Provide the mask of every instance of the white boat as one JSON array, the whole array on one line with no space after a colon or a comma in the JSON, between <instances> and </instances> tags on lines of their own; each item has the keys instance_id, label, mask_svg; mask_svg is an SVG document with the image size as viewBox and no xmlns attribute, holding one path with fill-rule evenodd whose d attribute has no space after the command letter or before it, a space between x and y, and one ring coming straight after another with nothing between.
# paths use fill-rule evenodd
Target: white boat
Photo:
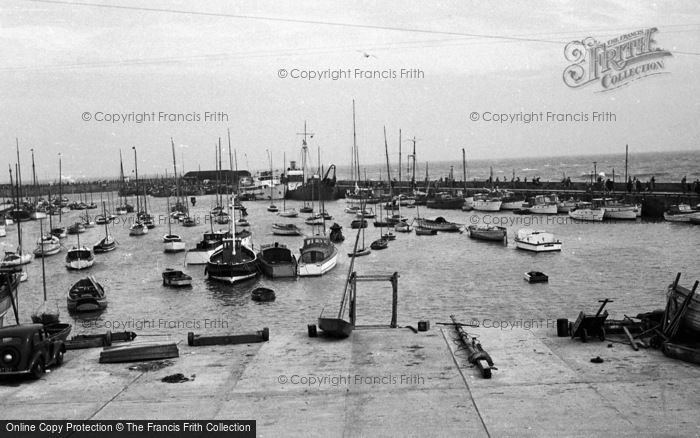
<instances>
[{"instance_id":1,"label":"white boat","mask_svg":"<svg viewBox=\"0 0 700 438\"><path fill-rule=\"evenodd\" d=\"M185 264L187 265L206 264L215 251L221 246L224 238L231 238L231 232L220 230L218 231L204 233L201 241L196 244L196 248L187 251L185 255Z\"/></svg>"},{"instance_id":2,"label":"white boat","mask_svg":"<svg viewBox=\"0 0 700 438\"><path fill-rule=\"evenodd\" d=\"M60 252L61 248L60 239L50 234L41 237L37 242L37 245L33 252L36 257L38 257L54 255Z\"/></svg>"},{"instance_id":3,"label":"white boat","mask_svg":"<svg viewBox=\"0 0 700 438\"><path fill-rule=\"evenodd\" d=\"M553 234L541 230L521 229L516 232L515 242L516 248L536 252L560 251L562 246L561 242L555 238Z\"/></svg>"},{"instance_id":4,"label":"white boat","mask_svg":"<svg viewBox=\"0 0 700 438\"><path fill-rule=\"evenodd\" d=\"M557 204L557 212L560 213L569 213L570 210L576 206L577 201L572 198L570 198L567 200L559 201Z\"/></svg>"},{"instance_id":5,"label":"white boat","mask_svg":"<svg viewBox=\"0 0 700 438\"><path fill-rule=\"evenodd\" d=\"M506 191L501 194L500 198L501 202L501 210L513 210L517 209L522 208L525 201L524 199L521 199L519 195L516 195L511 192Z\"/></svg>"},{"instance_id":6,"label":"white boat","mask_svg":"<svg viewBox=\"0 0 700 438\"><path fill-rule=\"evenodd\" d=\"M557 204L558 200L555 196L551 196L538 195L534 199L529 208L529 212L532 214L557 214L558 210Z\"/></svg>"},{"instance_id":7,"label":"white boat","mask_svg":"<svg viewBox=\"0 0 700 438\"><path fill-rule=\"evenodd\" d=\"M344 211L347 213L351 214L355 214L360 210L360 206L358 205L349 205L345 207Z\"/></svg>"},{"instance_id":8,"label":"white boat","mask_svg":"<svg viewBox=\"0 0 700 438\"><path fill-rule=\"evenodd\" d=\"M501 208L502 202L499 198L493 197L486 195L475 195L474 199L472 204L473 210L482 211L499 211Z\"/></svg>"},{"instance_id":9,"label":"white boat","mask_svg":"<svg viewBox=\"0 0 700 438\"><path fill-rule=\"evenodd\" d=\"M135 236L144 235L148 233L148 227L144 224L139 221L137 221L137 222L130 226L129 233L130 236Z\"/></svg>"},{"instance_id":10,"label":"white boat","mask_svg":"<svg viewBox=\"0 0 700 438\"><path fill-rule=\"evenodd\" d=\"M298 216L298 214L297 210L292 208L293 209L285 209L282 211L277 214L282 217L293 218Z\"/></svg>"},{"instance_id":11,"label":"white boat","mask_svg":"<svg viewBox=\"0 0 700 438\"><path fill-rule=\"evenodd\" d=\"M623 203L607 198L605 199L594 199L594 202L603 202L605 207L605 219L626 220L634 220L641 215L641 205L635 204L629 204Z\"/></svg>"},{"instance_id":12,"label":"white boat","mask_svg":"<svg viewBox=\"0 0 700 438\"><path fill-rule=\"evenodd\" d=\"M277 223L272 224L272 230L273 234L278 235L301 235L302 233L301 229L297 225L289 223L287 224Z\"/></svg>"},{"instance_id":13,"label":"white boat","mask_svg":"<svg viewBox=\"0 0 700 438\"><path fill-rule=\"evenodd\" d=\"M5 252L4 258L0 262L0 268L5 268L19 266L27 264L31 262L33 258L32 254L28 254L16 252Z\"/></svg>"},{"instance_id":14,"label":"white boat","mask_svg":"<svg viewBox=\"0 0 700 438\"><path fill-rule=\"evenodd\" d=\"M186 243L182 241L180 235L168 234L163 237L164 247L164 252L178 252L186 250Z\"/></svg>"},{"instance_id":15,"label":"white boat","mask_svg":"<svg viewBox=\"0 0 700 438\"><path fill-rule=\"evenodd\" d=\"M589 202L580 202L568 212L570 217L576 220L585 221L601 221L603 220L606 209L593 204Z\"/></svg>"},{"instance_id":16,"label":"white boat","mask_svg":"<svg viewBox=\"0 0 700 438\"><path fill-rule=\"evenodd\" d=\"M666 221L679 222L690 222L690 219L693 214L698 212L698 210L692 208L687 204L680 204L676 205L672 205L668 210L664 212L664 218Z\"/></svg>"},{"instance_id":17,"label":"white boat","mask_svg":"<svg viewBox=\"0 0 700 438\"><path fill-rule=\"evenodd\" d=\"M298 276L321 276L335 267L337 263L338 251L329 238L325 236L318 235L305 238L302 248L300 250L300 256L298 260Z\"/></svg>"},{"instance_id":18,"label":"white boat","mask_svg":"<svg viewBox=\"0 0 700 438\"><path fill-rule=\"evenodd\" d=\"M70 269L79 270L86 269L94 265L95 259L92 250L84 246L73 246L67 253L65 261L66 263L66 267Z\"/></svg>"}]
</instances>

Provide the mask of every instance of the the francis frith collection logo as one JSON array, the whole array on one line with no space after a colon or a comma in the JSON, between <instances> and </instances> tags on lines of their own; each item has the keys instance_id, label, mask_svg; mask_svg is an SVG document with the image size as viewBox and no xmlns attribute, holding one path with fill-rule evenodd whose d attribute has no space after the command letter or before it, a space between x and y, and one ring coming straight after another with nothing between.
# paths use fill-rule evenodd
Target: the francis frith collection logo
<instances>
[{"instance_id":1,"label":"the francis frith collection logo","mask_svg":"<svg viewBox=\"0 0 700 438\"><path fill-rule=\"evenodd\" d=\"M581 40L568 43L565 48L565 56L568 61L573 63L564 70L563 78L566 85L572 88L578 88L595 83L599 83L603 91L609 91L627 85L636 80L654 75L666 73L665 57L672 56L670 52L661 48L657 47L657 43L653 38L658 28L648 28L639 30L602 42L590 37Z\"/></svg>"}]
</instances>

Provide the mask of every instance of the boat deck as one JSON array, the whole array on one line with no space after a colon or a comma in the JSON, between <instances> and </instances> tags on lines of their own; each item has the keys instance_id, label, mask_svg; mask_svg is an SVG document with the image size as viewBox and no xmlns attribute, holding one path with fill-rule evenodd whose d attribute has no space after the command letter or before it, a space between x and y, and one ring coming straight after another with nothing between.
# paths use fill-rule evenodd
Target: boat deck
<instances>
[{"instance_id":1,"label":"boat deck","mask_svg":"<svg viewBox=\"0 0 700 438\"><path fill-rule=\"evenodd\" d=\"M192 347L180 342L180 355L171 366L155 371L128 370L134 364L98 364L100 349L67 351L65 364L37 381L0 380L0 406L6 418L19 419L257 419L258 436L588 436L598 434L621 436L692 436L700 427L696 409L700 402L700 367L665 358L659 351L633 351L628 345L604 342L583 343L555 336L555 329L507 330L481 328L474 330L498 367L489 381L481 378L452 340L453 330L448 327L415 334L407 329L356 329L349 339L308 338L305 329L288 335L272 332L268 343L228 346ZM196 379L178 385L162 383L160 379L177 372ZM602 356L604 364L590 363L590 357Z\"/></svg>"}]
</instances>

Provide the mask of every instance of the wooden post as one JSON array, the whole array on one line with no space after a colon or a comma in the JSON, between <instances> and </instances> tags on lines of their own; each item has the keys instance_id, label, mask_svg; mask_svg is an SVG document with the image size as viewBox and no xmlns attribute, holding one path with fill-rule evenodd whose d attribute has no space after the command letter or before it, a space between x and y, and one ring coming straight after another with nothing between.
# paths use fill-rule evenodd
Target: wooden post
<instances>
[{"instance_id":1,"label":"wooden post","mask_svg":"<svg viewBox=\"0 0 700 438\"><path fill-rule=\"evenodd\" d=\"M396 272L391 276L392 292L392 317L390 327L395 329L397 326L397 313L398 291L398 273Z\"/></svg>"}]
</instances>

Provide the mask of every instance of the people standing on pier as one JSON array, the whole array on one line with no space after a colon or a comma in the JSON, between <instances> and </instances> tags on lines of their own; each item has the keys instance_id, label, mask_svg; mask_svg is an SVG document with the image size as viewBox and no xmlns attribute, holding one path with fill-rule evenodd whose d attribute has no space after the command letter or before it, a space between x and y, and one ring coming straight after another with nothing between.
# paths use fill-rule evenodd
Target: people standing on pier
<instances>
[{"instance_id":1,"label":"people standing on pier","mask_svg":"<svg viewBox=\"0 0 700 438\"><path fill-rule=\"evenodd\" d=\"M637 193L641 192L642 190L642 184L640 180L635 177L635 188Z\"/></svg>"},{"instance_id":2,"label":"people standing on pier","mask_svg":"<svg viewBox=\"0 0 700 438\"><path fill-rule=\"evenodd\" d=\"M686 184L686 180L687 182L686 176L683 176L681 180L681 184L682 192L685 193L686 193L687 189Z\"/></svg>"},{"instance_id":3,"label":"people standing on pier","mask_svg":"<svg viewBox=\"0 0 700 438\"><path fill-rule=\"evenodd\" d=\"M655 177L653 174L650 180L651 186L651 191L654 191L655 189Z\"/></svg>"},{"instance_id":4,"label":"people standing on pier","mask_svg":"<svg viewBox=\"0 0 700 438\"><path fill-rule=\"evenodd\" d=\"M632 192L633 187L632 176L628 177L627 186L627 192L630 193Z\"/></svg>"}]
</instances>

